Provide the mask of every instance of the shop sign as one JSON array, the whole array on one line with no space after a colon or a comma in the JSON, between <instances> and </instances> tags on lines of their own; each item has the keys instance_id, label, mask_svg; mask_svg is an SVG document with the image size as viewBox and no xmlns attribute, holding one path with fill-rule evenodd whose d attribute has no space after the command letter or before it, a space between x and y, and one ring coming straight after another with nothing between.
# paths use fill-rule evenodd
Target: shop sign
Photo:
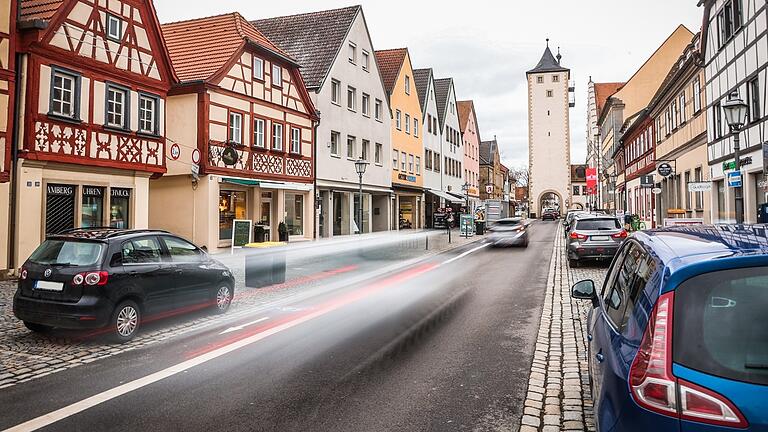
<instances>
[{"instance_id":1,"label":"shop sign","mask_svg":"<svg viewBox=\"0 0 768 432\"><path fill-rule=\"evenodd\" d=\"M171 159L176 160L178 160L180 156L180 147L177 143L173 143L170 149L170 155Z\"/></svg>"},{"instance_id":2,"label":"shop sign","mask_svg":"<svg viewBox=\"0 0 768 432\"><path fill-rule=\"evenodd\" d=\"M88 186L84 186L83 189L83 196L88 196L99 197L103 196L103 188L99 187Z\"/></svg>"},{"instance_id":3,"label":"shop sign","mask_svg":"<svg viewBox=\"0 0 768 432\"><path fill-rule=\"evenodd\" d=\"M486 193L488 194L492 194L493 192L494 186L492 185L487 185L486 188Z\"/></svg>"},{"instance_id":4,"label":"shop sign","mask_svg":"<svg viewBox=\"0 0 768 432\"><path fill-rule=\"evenodd\" d=\"M692 182L688 183L688 191L691 192L708 192L712 190L712 183L710 182Z\"/></svg>"},{"instance_id":5,"label":"shop sign","mask_svg":"<svg viewBox=\"0 0 768 432\"><path fill-rule=\"evenodd\" d=\"M588 189L592 189L596 187L598 178L597 173L597 169L595 168L587 168L586 173L587 185Z\"/></svg>"},{"instance_id":6,"label":"shop sign","mask_svg":"<svg viewBox=\"0 0 768 432\"><path fill-rule=\"evenodd\" d=\"M190 168L192 176L196 179L199 177L200 169L199 165L197 164L192 164Z\"/></svg>"},{"instance_id":7,"label":"shop sign","mask_svg":"<svg viewBox=\"0 0 768 432\"><path fill-rule=\"evenodd\" d=\"M662 193L662 189L660 188L653 188L652 191L653 194L657 195Z\"/></svg>"},{"instance_id":8,"label":"shop sign","mask_svg":"<svg viewBox=\"0 0 768 432\"><path fill-rule=\"evenodd\" d=\"M221 161L227 166L233 166L237 164L239 160L239 155L237 151L236 151L234 147L225 147L221 155Z\"/></svg>"},{"instance_id":9,"label":"shop sign","mask_svg":"<svg viewBox=\"0 0 768 432\"><path fill-rule=\"evenodd\" d=\"M240 248L250 243L251 243L252 230L252 226L253 222L250 220L239 220L235 219L237 220L233 220L232 239L232 248Z\"/></svg>"},{"instance_id":10,"label":"shop sign","mask_svg":"<svg viewBox=\"0 0 768 432\"><path fill-rule=\"evenodd\" d=\"M730 161L726 162L723 162L722 167L723 167L723 171L734 170L736 169L735 161ZM740 158L740 167L744 167L753 163L752 157L751 156L747 156L747 157Z\"/></svg>"},{"instance_id":11,"label":"shop sign","mask_svg":"<svg viewBox=\"0 0 768 432\"><path fill-rule=\"evenodd\" d=\"M652 188L654 184L654 176L652 175L647 175L645 176L641 176L640 179L641 187L648 188Z\"/></svg>"},{"instance_id":12,"label":"shop sign","mask_svg":"<svg viewBox=\"0 0 768 432\"><path fill-rule=\"evenodd\" d=\"M670 176L673 172L672 167L670 164L665 162L665 163L660 164L657 169L657 173L658 172L660 176L665 177L665 178Z\"/></svg>"},{"instance_id":13,"label":"shop sign","mask_svg":"<svg viewBox=\"0 0 768 432\"><path fill-rule=\"evenodd\" d=\"M113 197L126 198L130 198L131 193L131 189L119 188L112 188L111 191L111 196Z\"/></svg>"},{"instance_id":14,"label":"shop sign","mask_svg":"<svg viewBox=\"0 0 768 432\"><path fill-rule=\"evenodd\" d=\"M468 237L474 235L474 219L472 215L466 214L462 214L460 217L460 234L465 237Z\"/></svg>"},{"instance_id":15,"label":"shop sign","mask_svg":"<svg viewBox=\"0 0 768 432\"><path fill-rule=\"evenodd\" d=\"M74 196L75 187L70 185L58 185L51 184L47 185L47 195L66 196Z\"/></svg>"},{"instance_id":16,"label":"shop sign","mask_svg":"<svg viewBox=\"0 0 768 432\"><path fill-rule=\"evenodd\" d=\"M416 182L416 178L415 176L403 174L401 173L402 174L398 174L398 179L401 180L405 180L411 182Z\"/></svg>"}]
</instances>

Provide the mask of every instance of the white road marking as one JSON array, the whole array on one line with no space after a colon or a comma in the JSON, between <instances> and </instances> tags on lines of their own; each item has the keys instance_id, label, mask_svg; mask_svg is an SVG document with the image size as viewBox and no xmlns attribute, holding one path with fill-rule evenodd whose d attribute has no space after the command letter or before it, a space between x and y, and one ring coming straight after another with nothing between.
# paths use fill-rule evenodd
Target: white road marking
<instances>
[{"instance_id":1,"label":"white road marking","mask_svg":"<svg viewBox=\"0 0 768 432\"><path fill-rule=\"evenodd\" d=\"M477 247L463 253L455 257L449 259L440 264L441 265L446 265L463 258L473 253L490 245L488 242Z\"/></svg>"},{"instance_id":2,"label":"white road marking","mask_svg":"<svg viewBox=\"0 0 768 432\"><path fill-rule=\"evenodd\" d=\"M246 327L262 322L269 319L269 317L265 317L237 326L230 327L218 334L220 334L221 335L236 331L241 330Z\"/></svg>"},{"instance_id":3,"label":"white road marking","mask_svg":"<svg viewBox=\"0 0 768 432\"><path fill-rule=\"evenodd\" d=\"M282 324L241 340L225 346L157 372L95 395L57 410L4 430L6 432L24 432L37 430L120 396L139 389L197 366L283 331L291 328L320 316L328 312L327 310L318 310L295 320Z\"/></svg>"}]
</instances>

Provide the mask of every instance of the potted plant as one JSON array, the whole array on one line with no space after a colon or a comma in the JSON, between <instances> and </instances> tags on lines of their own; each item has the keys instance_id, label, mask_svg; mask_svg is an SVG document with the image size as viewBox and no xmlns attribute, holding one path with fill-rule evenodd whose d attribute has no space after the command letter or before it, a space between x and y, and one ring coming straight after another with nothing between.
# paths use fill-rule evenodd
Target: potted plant
<instances>
[{"instance_id":1,"label":"potted plant","mask_svg":"<svg viewBox=\"0 0 768 432\"><path fill-rule=\"evenodd\" d=\"M278 226L279 241L282 242L288 242L288 238L289 238L286 224L284 222L280 222Z\"/></svg>"}]
</instances>

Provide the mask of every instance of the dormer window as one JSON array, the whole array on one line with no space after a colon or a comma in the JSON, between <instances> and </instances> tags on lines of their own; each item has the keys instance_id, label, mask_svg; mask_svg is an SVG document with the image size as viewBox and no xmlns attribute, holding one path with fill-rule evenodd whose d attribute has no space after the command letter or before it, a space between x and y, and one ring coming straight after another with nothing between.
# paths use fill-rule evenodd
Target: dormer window
<instances>
[{"instance_id":1,"label":"dormer window","mask_svg":"<svg viewBox=\"0 0 768 432\"><path fill-rule=\"evenodd\" d=\"M264 80L264 61L261 57L253 56L253 78L262 81Z\"/></svg>"},{"instance_id":2,"label":"dormer window","mask_svg":"<svg viewBox=\"0 0 768 432\"><path fill-rule=\"evenodd\" d=\"M107 23L106 28L107 38L116 41L121 41L123 32L123 21L116 16L107 13L106 19Z\"/></svg>"}]
</instances>

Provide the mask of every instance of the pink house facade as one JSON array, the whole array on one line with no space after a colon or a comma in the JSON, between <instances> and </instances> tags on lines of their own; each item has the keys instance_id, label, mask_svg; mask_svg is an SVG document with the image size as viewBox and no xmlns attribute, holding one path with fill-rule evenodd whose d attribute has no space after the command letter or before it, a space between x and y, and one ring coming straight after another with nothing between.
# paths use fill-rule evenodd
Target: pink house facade
<instances>
[{"instance_id":1,"label":"pink house facade","mask_svg":"<svg viewBox=\"0 0 768 432\"><path fill-rule=\"evenodd\" d=\"M458 108L460 126L464 145L464 177L465 183L468 187L467 194L469 198L469 210L472 211L480 205L480 189L479 158L479 150L481 139L474 104L472 100L457 102Z\"/></svg>"}]
</instances>

